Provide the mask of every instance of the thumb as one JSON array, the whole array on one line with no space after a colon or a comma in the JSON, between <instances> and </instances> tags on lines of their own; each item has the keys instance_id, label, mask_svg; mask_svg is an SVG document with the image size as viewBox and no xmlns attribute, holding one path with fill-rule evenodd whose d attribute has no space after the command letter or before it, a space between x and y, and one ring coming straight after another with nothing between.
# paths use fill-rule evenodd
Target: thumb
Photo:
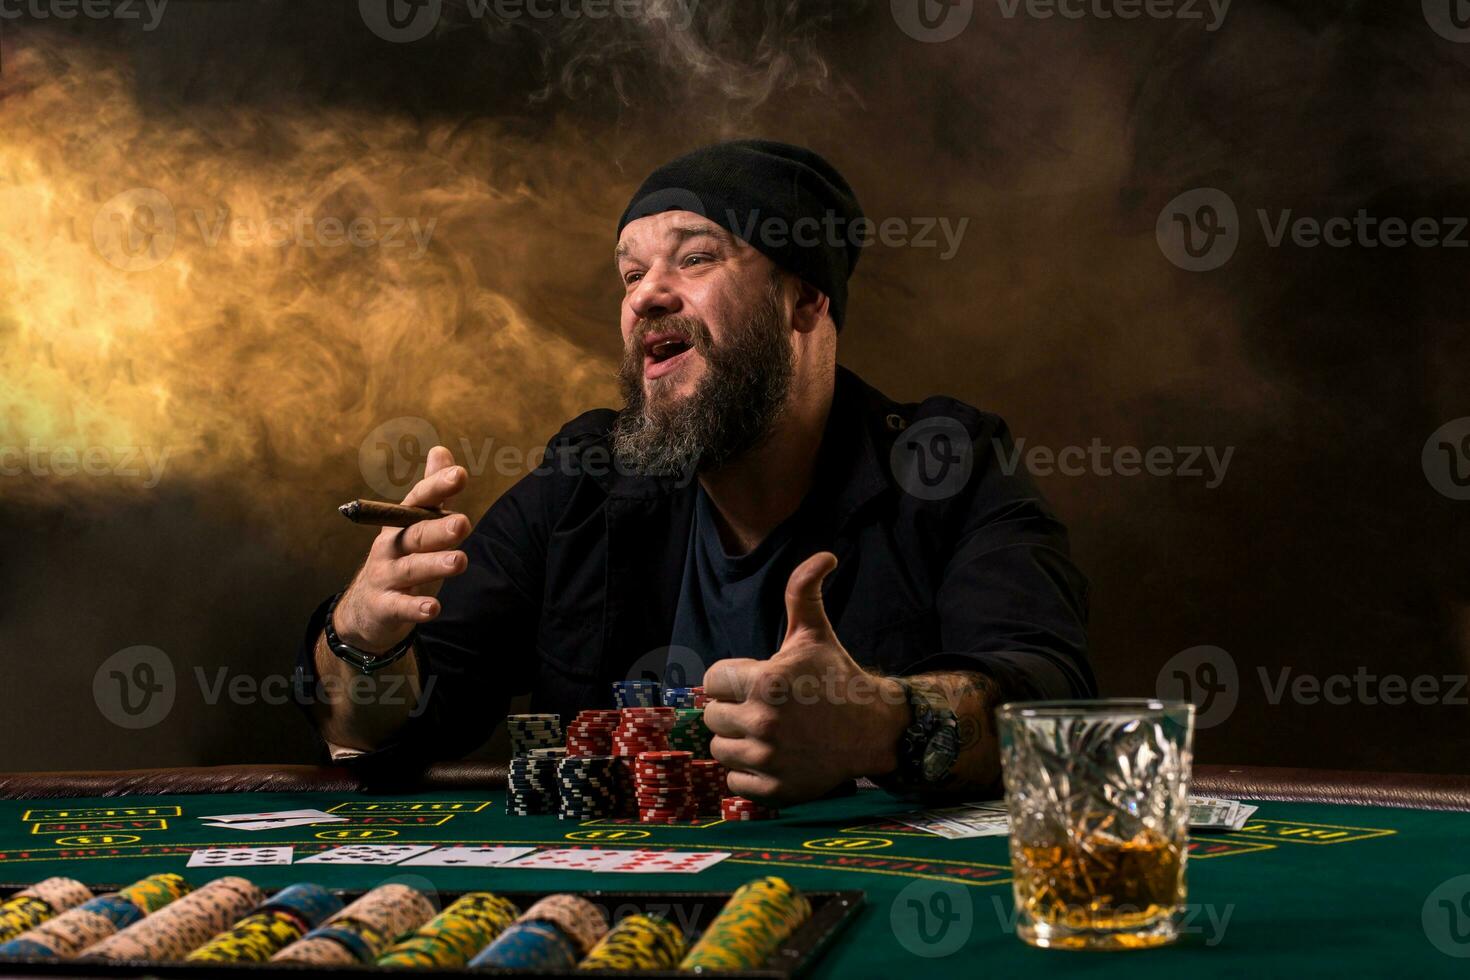
<instances>
[{"instance_id":1,"label":"thumb","mask_svg":"<svg viewBox=\"0 0 1470 980\"><path fill-rule=\"evenodd\" d=\"M835 633L825 613L821 591L822 582L837 565L836 555L823 550L808 558L791 573L785 593L787 620L787 632L783 647L800 636L804 639L818 641L830 639L835 640Z\"/></svg>"}]
</instances>

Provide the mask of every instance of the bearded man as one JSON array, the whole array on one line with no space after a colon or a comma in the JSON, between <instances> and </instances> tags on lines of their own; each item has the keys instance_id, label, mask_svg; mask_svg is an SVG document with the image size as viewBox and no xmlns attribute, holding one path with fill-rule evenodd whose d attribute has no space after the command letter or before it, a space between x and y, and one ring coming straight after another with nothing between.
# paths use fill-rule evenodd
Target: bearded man
<instances>
[{"instance_id":1,"label":"bearded man","mask_svg":"<svg viewBox=\"0 0 1470 980\"><path fill-rule=\"evenodd\" d=\"M1000 774L993 711L1004 700L1091 697L1096 687L1086 656L1087 582L1070 560L1065 530L1023 472L1002 465L1015 451L1002 419L945 396L897 404L837 364L838 340L867 223L849 185L831 164L809 149L747 139L705 147L662 166L645 181L619 222L615 261L622 284L622 410L594 409L565 424L549 443L545 463L506 492L475 525L461 513L381 532L349 587L317 609L297 661L298 690L313 691L333 679L359 696L306 699L333 756L363 767L409 769L463 755L486 741L516 695L530 695L531 711L569 715L612 705L612 683L651 672L705 687L713 756L728 768L729 792L769 804L797 804L864 777L897 792L936 796L992 791ZM447 449L437 446L404 503L445 509L469 478Z\"/></svg>"}]
</instances>

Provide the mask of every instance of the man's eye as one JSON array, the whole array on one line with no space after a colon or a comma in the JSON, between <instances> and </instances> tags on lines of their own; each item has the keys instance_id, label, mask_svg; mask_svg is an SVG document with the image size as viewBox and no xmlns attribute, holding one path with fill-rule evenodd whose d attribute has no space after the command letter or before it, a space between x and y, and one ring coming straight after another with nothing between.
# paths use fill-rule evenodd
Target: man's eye
<instances>
[{"instance_id":1,"label":"man's eye","mask_svg":"<svg viewBox=\"0 0 1470 980\"><path fill-rule=\"evenodd\" d=\"M709 261L711 257L705 254L689 255L683 262L686 266L698 263L703 263Z\"/></svg>"},{"instance_id":2,"label":"man's eye","mask_svg":"<svg viewBox=\"0 0 1470 980\"><path fill-rule=\"evenodd\" d=\"M625 285L630 285L638 281L642 277L642 273L634 272L630 272L624 278Z\"/></svg>"}]
</instances>

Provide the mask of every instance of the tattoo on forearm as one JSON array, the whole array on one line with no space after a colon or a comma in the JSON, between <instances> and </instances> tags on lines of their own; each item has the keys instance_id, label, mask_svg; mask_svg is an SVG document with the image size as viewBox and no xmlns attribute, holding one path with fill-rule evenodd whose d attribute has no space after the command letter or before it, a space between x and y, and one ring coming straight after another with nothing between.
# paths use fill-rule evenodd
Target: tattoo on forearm
<instances>
[{"instance_id":1,"label":"tattoo on forearm","mask_svg":"<svg viewBox=\"0 0 1470 980\"><path fill-rule=\"evenodd\" d=\"M947 779L936 788L944 794L961 793L983 794L998 791L1000 772L994 713L1000 701L1000 687L992 678L977 672L958 671L923 674L904 679L936 709L946 709L953 712L958 723L959 753Z\"/></svg>"}]
</instances>

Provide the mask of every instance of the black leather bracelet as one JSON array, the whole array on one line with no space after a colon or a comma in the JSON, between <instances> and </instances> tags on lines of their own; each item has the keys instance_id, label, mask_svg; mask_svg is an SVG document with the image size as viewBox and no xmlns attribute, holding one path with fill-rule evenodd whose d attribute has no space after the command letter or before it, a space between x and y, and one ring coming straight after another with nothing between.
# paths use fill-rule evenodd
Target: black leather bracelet
<instances>
[{"instance_id":1,"label":"black leather bracelet","mask_svg":"<svg viewBox=\"0 0 1470 980\"><path fill-rule=\"evenodd\" d=\"M324 631L326 643L333 655L365 674L371 674L388 666L402 658L411 648L417 632L416 628L394 648L382 654L372 654L352 646L341 639L336 632L333 623L333 615L337 604L343 593L338 593L331 599L326 612Z\"/></svg>"}]
</instances>

